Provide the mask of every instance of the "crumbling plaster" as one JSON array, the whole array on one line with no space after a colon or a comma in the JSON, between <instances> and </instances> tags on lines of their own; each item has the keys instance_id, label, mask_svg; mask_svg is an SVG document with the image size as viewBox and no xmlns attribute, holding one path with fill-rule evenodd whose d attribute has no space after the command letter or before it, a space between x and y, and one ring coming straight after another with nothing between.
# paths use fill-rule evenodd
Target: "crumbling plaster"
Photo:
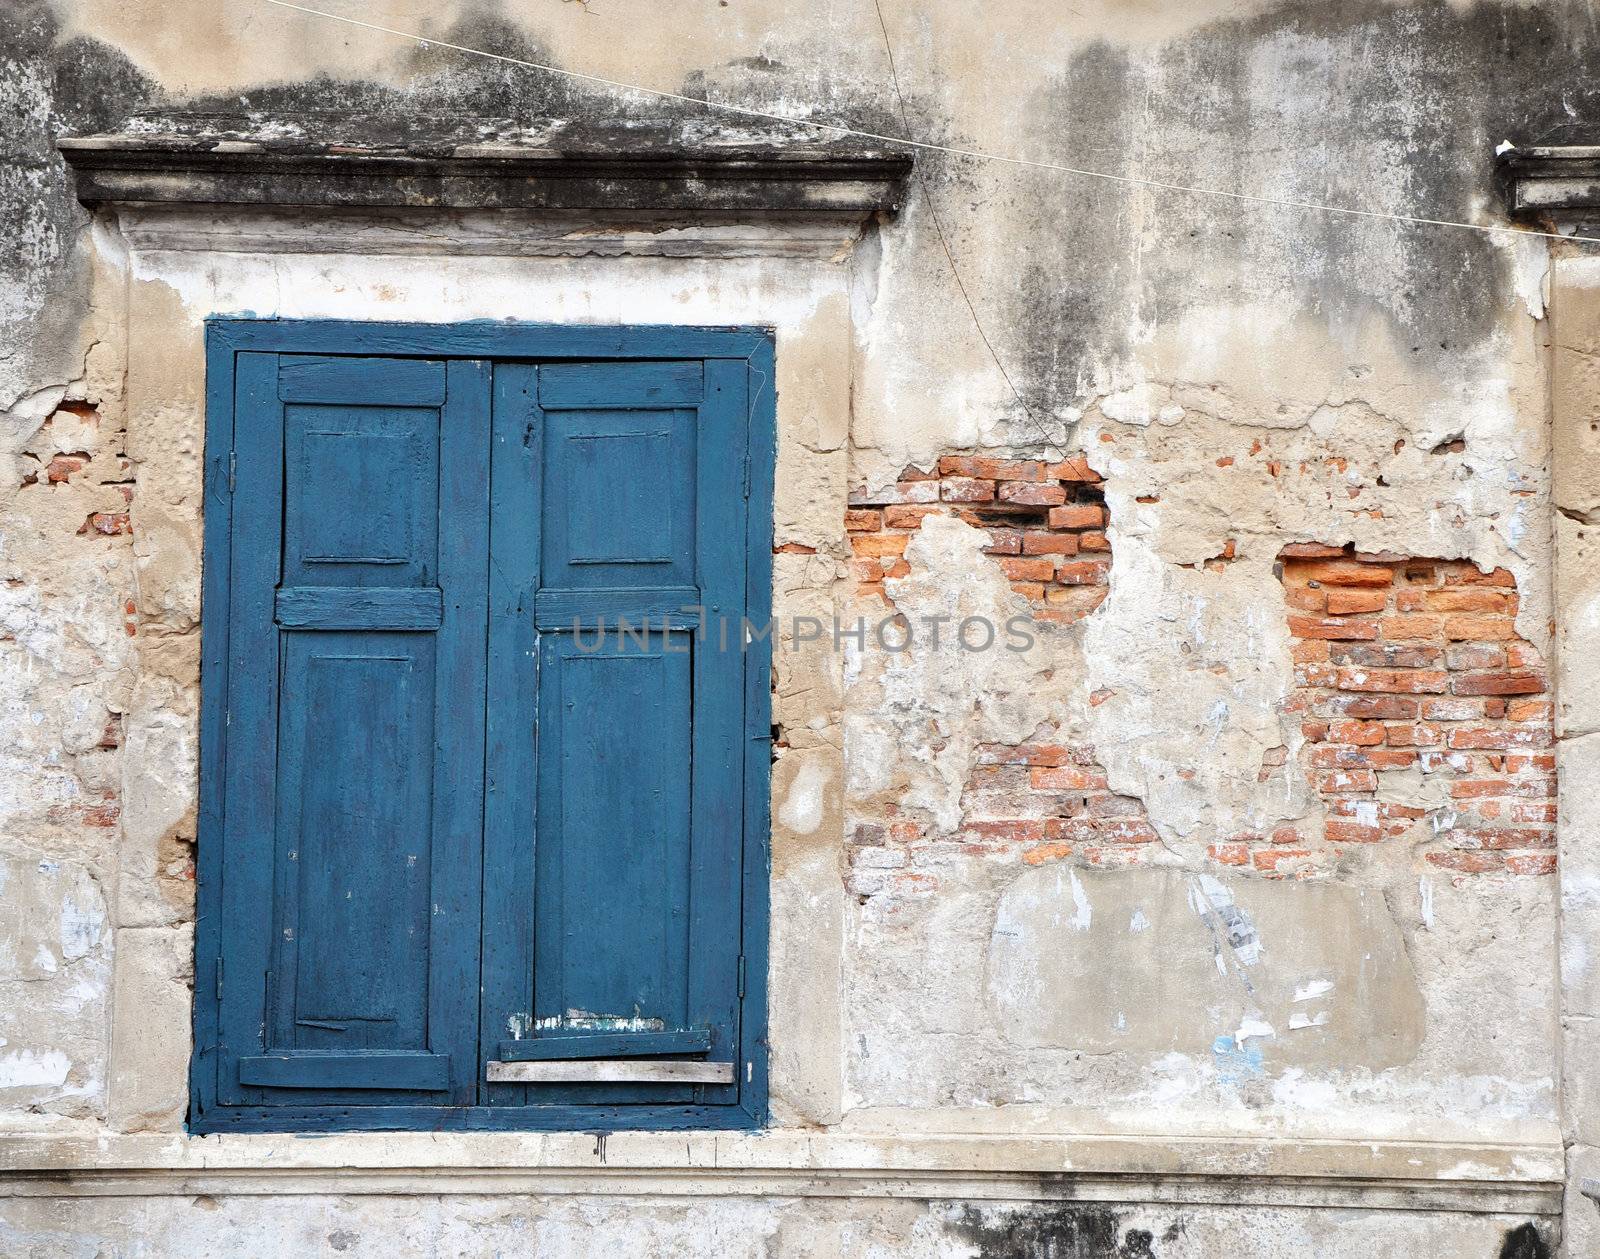
<instances>
[{"instance_id":1,"label":"crumbling plaster","mask_svg":"<svg viewBox=\"0 0 1600 1259\"><path fill-rule=\"evenodd\" d=\"M56 130L121 124L135 110L209 109L260 127L311 108L367 115L345 139L388 133L413 115L512 139L544 113L646 115L687 109L561 84L237 0L175 26L165 5L61 2L24 8L3 102L27 159L17 198L40 204L0 284L5 449L18 469L0 488L5 718L0 1125L178 1131L184 1114L200 561L200 321L206 313L767 324L779 328L780 446L773 587L778 618L960 614L1004 620L1025 609L969 524L940 519L921 528L885 605L854 596L841 524L847 493L959 450L1051 459L1081 451L1104 478L1114 556L1109 599L1081 624L1042 627L1028 652L885 654L791 641L775 678L772 1049L777 1124L900 1129L1014 1119L1047 1130L1311 1132L1372 1138L1461 1129L1538 1146L1557 1115L1556 897L1549 878L1450 878L1402 847L1374 849L1324 881L1273 883L1208 865L1207 847L1235 832L1317 815L1294 765L1300 752L1278 552L1294 540L1474 561L1515 574L1523 639L1549 653L1553 615L1587 605L1584 565L1553 562L1543 245L1191 197L924 154L919 189L899 221L842 233L827 257L512 257L439 242L394 244L303 221L298 242L165 245L135 212L89 220L71 202L49 145ZM914 128L952 143L1284 197L1462 218L1490 216L1487 149L1590 102L1580 73L1593 21L1574 4L1216 4L884 6ZM872 6L672 5L651 14L673 38L638 39L636 13L596 2L525 9L399 4L384 24L675 91L897 130ZM1022 744L1044 727L1095 749L1113 791L1138 800L1160 840L1152 867L1117 872L1009 863L959 852L962 792L981 744ZM606 1237L633 1226L602 1204L526 1215L439 1200L398 1224L367 1205L318 1204L318 1236L400 1235ZM853 821L892 804L952 839L938 893L848 896L841 845ZM1349 1250L1491 1253L1518 1220L1352 1216ZM1226 1213L1151 1221L1151 1254L1198 1254L1255 1226L1263 1255L1330 1243L1309 1219ZM965 1208L891 1207L815 1244L891 1253L936 1235L953 1253L1008 1253L955 1226ZM85 1239L143 1233L193 1245L167 1208L88 1205L71 1225ZM1258 972L1216 950L1212 885L1246 911L1260 939ZM1580 864L1562 875L1565 988L1586 982L1577 922L1595 900ZM1562 683L1563 765L1582 767L1590 721L1582 678ZM717 1211L727 1237L783 1233L777 1199ZM1587 489L1555 503L1561 555L1587 555ZM60 1226L30 1204L4 1217L27 1245L51 1246ZM1288 1029L1303 984L1331 983L1328 1021ZM224 1216L233 1230L311 1228L231 1200ZM82 450L86 472L19 488L29 466ZM958 290L926 200L933 198L984 335ZM1586 1045L1588 1008L1565 1003L1568 1061ZM1194 977L1157 1018L1143 985ZM125 511L130 532L76 532L92 514ZM1290 770L1261 773L1278 747Z\"/></svg>"}]
</instances>

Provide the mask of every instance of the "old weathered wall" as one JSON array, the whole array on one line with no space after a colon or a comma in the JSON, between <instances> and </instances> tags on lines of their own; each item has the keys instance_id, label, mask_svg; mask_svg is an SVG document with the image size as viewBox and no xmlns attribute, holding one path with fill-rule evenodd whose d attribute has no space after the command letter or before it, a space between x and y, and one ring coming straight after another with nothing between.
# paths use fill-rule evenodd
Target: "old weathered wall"
<instances>
[{"instance_id":1,"label":"old weathered wall","mask_svg":"<svg viewBox=\"0 0 1600 1259\"><path fill-rule=\"evenodd\" d=\"M1556 855L1552 507L1544 243L1223 199L923 151L905 211L808 261L474 257L462 221L442 222L439 245L363 243L305 222L272 246L228 244L225 214L178 249L133 214L84 212L53 146L64 132L207 129L365 145L527 136L550 118L722 121L698 107L567 80L245 0L180 14L153 0L51 0L0 14L0 477L0 1131L76 1137L183 1127L196 784L201 442L200 320L209 313L770 323L780 329L777 610L866 628L779 652L774 779L774 1112L779 1127L865 1134L1075 1132L1459 1142L1505 1155L1454 1177L1536 1181L1559 1122ZM909 3L899 0L388 4L380 18L330 0L330 9L459 44L691 96L1118 174L1435 218L1497 222L1491 151L1595 113L1593 11L1573 3ZM1307 1253L1310 1203L1201 1218L1048 1219L1021 1232L959 1203L838 1215L836 1234L812 1237L781 1199L757 1196L659 1226L662 1253L759 1233L770 1252L1011 1254L1067 1237L1089 1254L1210 1254L1217 1236L1251 1254ZM316 1236L356 1254L376 1235L462 1237L481 1249L536 1234L576 1247L631 1227L608 1201L520 1214L444 1197L394 1218L319 1199ZM1348 1253L1539 1254L1555 1232L1535 1211L1453 1215L1434 1200L1421 1211L1351 1215ZM47 1255L145 1233L178 1254L218 1224L162 1206L79 1207L66 1228L37 1203L0 1208L0 1238ZM202 1201L231 1236L267 1229L290 1254L309 1225L291 1211L221 1196ZM975 650L955 632L965 618L1027 625L1027 641Z\"/></svg>"}]
</instances>

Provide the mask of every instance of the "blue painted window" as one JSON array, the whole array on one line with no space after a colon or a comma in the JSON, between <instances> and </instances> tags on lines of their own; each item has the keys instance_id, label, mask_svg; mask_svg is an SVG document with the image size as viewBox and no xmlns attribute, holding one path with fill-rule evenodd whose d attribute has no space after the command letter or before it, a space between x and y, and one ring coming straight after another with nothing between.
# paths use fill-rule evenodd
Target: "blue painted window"
<instances>
[{"instance_id":1,"label":"blue painted window","mask_svg":"<svg viewBox=\"0 0 1600 1259\"><path fill-rule=\"evenodd\" d=\"M762 331L213 320L209 325L200 885L192 1126L197 1131L453 1128L750 1127L764 1119L769 639L743 631L768 620L773 439L772 342Z\"/></svg>"}]
</instances>

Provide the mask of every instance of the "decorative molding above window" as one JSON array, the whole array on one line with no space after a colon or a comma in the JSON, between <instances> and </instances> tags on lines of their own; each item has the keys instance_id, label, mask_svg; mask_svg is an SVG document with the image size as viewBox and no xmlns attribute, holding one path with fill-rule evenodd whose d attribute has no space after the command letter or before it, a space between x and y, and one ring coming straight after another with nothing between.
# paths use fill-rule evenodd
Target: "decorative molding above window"
<instances>
[{"instance_id":1,"label":"decorative molding above window","mask_svg":"<svg viewBox=\"0 0 1600 1259\"><path fill-rule=\"evenodd\" d=\"M457 143L444 146L373 147L212 136L130 133L60 139L59 150L76 175L78 199L86 205L140 204L361 209L604 211L657 215L852 214L891 213L899 208L913 159L902 153L863 147L854 143L774 140L742 134L684 138L661 129L637 128L570 135L545 133L530 143Z\"/></svg>"},{"instance_id":2,"label":"decorative molding above window","mask_svg":"<svg viewBox=\"0 0 1600 1259\"><path fill-rule=\"evenodd\" d=\"M1600 144L1540 144L1505 149L1498 158L1499 175L1507 206L1514 217L1541 222L1558 230L1590 235L1600 224Z\"/></svg>"}]
</instances>

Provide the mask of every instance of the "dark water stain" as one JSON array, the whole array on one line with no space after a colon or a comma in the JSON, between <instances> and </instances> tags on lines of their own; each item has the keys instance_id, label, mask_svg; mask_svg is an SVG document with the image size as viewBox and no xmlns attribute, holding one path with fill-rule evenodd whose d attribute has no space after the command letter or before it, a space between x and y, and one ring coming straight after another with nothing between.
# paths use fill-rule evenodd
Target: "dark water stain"
<instances>
[{"instance_id":1,"label":"dark water stain","mask_svg":"<svg viewBox=\"0 0 1600 1259\"><path fill-rule=\"evenodd\" d=\"M1580 0L1529 6L1506 0L1455 8L1446 0L1294 0L1248 18L1214 21L1160 44L1128 48L1100 40L1080 41L1048 87L1022 99L997 92L994 106L1022 124L1021 149L1114 173L1445 218L1470 218L1492 195L1492 149L1500 139L1531 140L1561 124L1600 117L1600 86L1584 70L1595 54L1600 15ZM1137 197L1104 182L1012 167L997 175L962 158L920 156L960 258L988 239L1014 246L998 270L971 275L998 351L1030 406L1048 414L1082 398L1088 364L1126 357L1143 328L1162 327L1197 308L1261 303L1323 319L1334 339L1378 314L1424 371L1442 371L1499 330L1513 282L1507 253L1476 233L1365 221L1169 192ZM86 304L82 259L74 261L69 238L85 223L53 147L57 135L123 127L242 134L287 121L310 141L446 149L465 140L524 139L558 119L584 118L625 145L634 126L665 122L715 135L729 120L697 106L606 89L438 47L397 44L392 55L404 85L330 76L174 99L112 47L86 37L64 41L48 5L38 2L0 8L0 75L19 88L0 94L0 138L10 162L0 173L0 216L17 225L0 251L0 283L24 295L19 316L0 331L4 345L44 363L81 320ZM786 58L736 62L687 77L687 95L732 82L769 94L790 80L821 96L815 116L893 134L902 129L887 85L854 88ZM449 42L548 64L552 54L489 5L465 13L442 37ZM921 135L976 144L956 123L941 128L933 99L912 99L910 113ZM780 139L817 135L799 127L773 130ZM925 239L926 267L945 265Z\"/></svg>"},{"instance_id":2,"label":"dark water stain","mask_svg":"<svg viewBox=\"0 0 1600 1259\"><path fill-rule=\"evenodd\" d=\"M67 358L88 305L86 258L72 244L89 220L75 201L66 169L54 147L59 135L122 130L222 137L271 133L275 147L293 148L298 143L404 148L444 154L462 142L535 141L625 147L639 142L639 128L674 128L679 139L726 138L728 119L695 105L609 89L437 46L400 44L393 54L402 85L325 75L231 92L176 96L166 92L113 46L85 36L62 41L60 25L46 2L0 7L0 220L16 228L0 236L0 284L18 315L0 327L0 360L19 355L10 374L34 387L68 378L77 369ZM478 8L459 18L440 38L520 60L555 64L549 51L490 9ZM739 126L744 135L779 144L816 139L811 127ZM842 101L818 117L863 116L882 123L868 101ZM747 76L780 77L785 67L764 59L734 69Z\"/></svg>"},{"instance_id":3,"label":"dark water stain","mask_svg":"<svg viewBox=\"0 0 1600 1259\"><path fill-rule=\"evenodd\" d=\"M87 271L75 240L89 219L72 197L65 167L54 148L57 135L70 131L94 131L114 124L133 109L157 99L157 88L122 53L89 38L60 41L57 22L46 3L0 6L0 225L0 292L7 293L0 333L0 393L9 385L27 390L71 378L82 368L68 356L76 351L76 331L89 303Z\"/></svg>"},{"instance_id":4,"label":"dark water stain","mask_svg":"<svg viewBox=\"0 0 1600 1259\"><path fill-rule=\"evenodd\" d=\"M1576 0L1533 7L1503 1L1460 8L1440 0L1394 6L1379 0L1297 0L1246 19L1213 22L1165 44L1139 50L1098 41L1080 44L1052 85L1020 110L1058 159L1116 174L1357 208L1471 222L1484 202L1494 216L1493 149L1503 138L1526 143L1577 117L1600 120L1600 87L1589 70L1597 49L1597 13ZM1016 180L1031 219L1016 283L1006 295L1001 334L1036 407L1067 405L1083 391L1086 364L1127 353L1139 328L1166 324L1197 307L1262 302L1319 317L1335 337L1376 313L1422 368L1438 368L1495 334L1507 308L1512 279L1509 255L1481 233L1347 217L1175 192L1121 190L1105 182L1027 171Z\"/></svg>"},{"instance_id":5,"label":"dark water stain","mask_svg":"<svg viewBox=\"0 0 1600 1259\"><path fill-rule=\"evenodd\" d=\"M1551 1259L1553 1250L1536 1226L1530 1221L1508 1232L1496 1259Z\"/></svg>"},{"instance_id":6,"label":"dark water stain","mask_svg":"<svg viewBox=\"0 0 1600 1259\"><path fill-rule=\"evenodd\" d=\"M948 1230L976 1249L978 1259L1159 1259L1162 1244L1174 1241L1184 1233L1181 1221L1172 1223L1159 1241L1149 1230L1124 1227L1125 1214L1101 1205L1062 1203L1039 1203L1013 1209L963 1207L947 1225Z\"/></svg>"}]
</instances>

